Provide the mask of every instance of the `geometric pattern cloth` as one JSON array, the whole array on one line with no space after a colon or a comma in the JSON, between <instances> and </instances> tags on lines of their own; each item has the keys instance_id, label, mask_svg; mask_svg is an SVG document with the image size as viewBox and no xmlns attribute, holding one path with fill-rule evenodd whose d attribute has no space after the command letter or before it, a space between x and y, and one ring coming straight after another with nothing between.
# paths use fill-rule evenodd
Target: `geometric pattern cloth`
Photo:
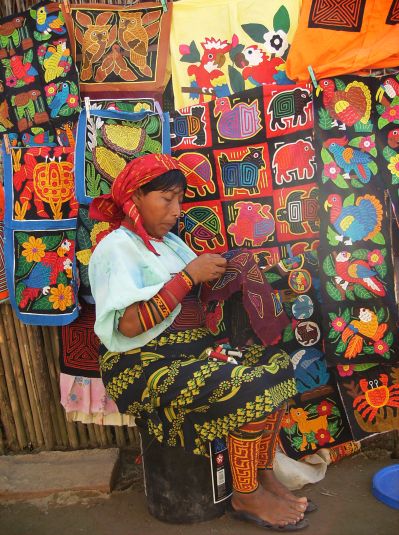
<instances>
[{"instance_id":1,"label":"geometric pattern cloth","mask_svg":"<svg viewBox=\"0 0 399 535\"><path fill-rule=\"evenodd\" d=\"M60 366L61 372L70 375L77 375L85 377L100 377L99 366L99 347L100 343L98 337L94 334L95 311L95 306L82 301L82 307L79 317L73 322L68 325L61 327L61 339Z\"/></svg>"},{"instance_id":2,"label":"geometric pattern cloth","mask_svg":"<svg viewBox=\"0 0 399 535\"><path fill-rule=\"evenodd\" d=\"M159 2L149 2L120 6L101 4L70 4L65 1L62 7L71 41L73 43L72 52L77 64L81 92L91 94L100 92L107 96L116 92L141 92L163 92L170 75L167 66L169 50L169 37L173 3L169 3L165 12Z\"/></svg>"},{"instance_id":3,"label":"geometric pattern cloth","mask_svg":"<svg viewBox=\"0 0 399 535\"><path fill-rule=\"evenodd\" d=\"M303 0L298 25L287 60L287 74L293 80L300 82L309 81L308 65L312 66L317 78L322 78L342 75L368 69L395 67L399 64L399 51L397 46L399 39L399 0L345 0L341 1L323 0Z\"/></svg>"},{"instance_id":4,"label":"geometric pattern cloth","mask_svg":"<svg viewBox=\"0 0 399 535\"><path fill-rule=\"evenodd\" d=\"M285 63L298 22L301 1L268 0L267 2L254 2L250 0L181 0L174 4L170 42L172 66L172 77L175 105L177 109L190 105L206 103L218 97L226 96L265 84L285 84L290 83L285 73Z\"/></svg>"},{"instance_id":5,"label":"geometric pattern cloth","mask_svg":"<svg viewBox=\"0 0 399 535\"><path fill-rule=\"evenodd\" d=\"M397 362L397 308L394 298L393 270L391 256L390 222L387 211L386 192L387 182L397 205L397 182L399 171L395 137L399 118L399 97L393 92L399 88L398 80L382 80L387 93L381 90L381 80L369 77L342 76L319 80L320 94L316 91L315 102L315 137L320 199L321 219L319 255L326 357L329 364L388 363Z\"/></svg>"},{"instance_id":6,"label":"geometric pattern cloth","mask_svg":"<svg viewBox=\"0 0 399 535\"><path fill-rule=\"evenodd\" d=\"M74 153L72 147L52 147L14 148L9 152L3 150L5 192L6 196L5 217L5 250L7 282L10 293L10 301L19 319L26 323L37 325L64 325L74 320L78 316L76 268L74 258L76 231L77 202L75 198L74 173Z\"/></svg>"},{"instance_id":7,"label":"geometric pattern cloth","mask_svg":"<svg viewBox=\"0 0 399 535\"><path fill-rule=\"evenodd\" d=\"M311 86L292 85L286 86L266 85L200 105L194 105L171 113L171 141L173 154L186 172L188 181L179 228L181 238L197 253L207 252L220 253L243 247L267 255L271 265L283 258L316 248L319 231L318 210L318 189L316 184L312 126L313 121Z\"/></svg>"},{"instance_id":8,"label":"geometric pattern cloth","mask_svg":"<svg viewBox=\"0 0 399 535\"><path fill-rule=\"evenodd\" d=\"M32 146L55 141L55 128L68 121L73 121L79 109L79 91L77 75L70 51L71 45L68 37L59 3L45 1L37 4L27 11L1 19L0 24L0 106L0 133L9 133L12 142L22 141L25 145Z\"/></svg>"}]
</instances>

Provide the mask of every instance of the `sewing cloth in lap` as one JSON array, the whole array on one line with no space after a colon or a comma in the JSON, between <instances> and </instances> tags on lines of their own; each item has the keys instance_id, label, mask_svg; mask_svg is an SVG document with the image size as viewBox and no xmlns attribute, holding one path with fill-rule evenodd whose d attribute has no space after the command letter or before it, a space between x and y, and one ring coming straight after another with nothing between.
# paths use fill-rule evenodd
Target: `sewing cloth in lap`
<instances>
[{"instance_id":1,"label":"sewing cloth in lap","mask_svg":"<svg viewBox=\"0 0 399 535\"><path fill-rule=\"evenodd\" d=\"M3 150L4 176L6 200L5 213L5 249L7 284L10 292L10 301L19 319L26 323L38 325L64 325L74 320L78 316L76 267L75 262L76 220L78 206L75 198L74 179L74 152L70 147L40 147L20 149L11 149L10 154Z\"/></svg>"},{"instance_id":2,"label":"sewing cloth in lap","mask_svg":"<svg viewBox=\"0 0 399 535\"><path fill-rule=\"evenodd\" d=\"M176 108L207 102L215 97L226 96L266 83L286 84L290 82L285 75L285 62L298 22L301 0L293 0L286 2L279 0L269 0L265 3L252 0L181 0L174 3L170 45L171 50L173 90Z\"/></svg>"},{"instance_id":3,"label":"sewing cloth in lap","mask_svg":"<svg viewBox=\"0 0 399 535\"><path fill-rule=\"evenodd\" d=\"M170 153L170 141L169 118L168 114L160 114L145 110L135 113L113 110L91 110L89 116L84 108L79 117L76 147L76 189L78 202L88 204L94 198L102 194L109 193L112 182L130 160L149 153Z\"/></svg>"},{"instance_id":4,"label":"sewing cloth in lap","mask_svg":"<svg viewBox=\"0 0 399 535\"><path fill-rule=\"evenodd\" d=\"M202 285L200 297L205 304L211 301L224 301L238 291L242 291L242 301L248 315L254 331L265 346L273 343L277 338L281 337L281 331L289 324L289 319L281 306L276 306L275 297L271 287L264 277L255 260L254 255L251 251L238 250L222 254L228 261L225 274L217 280Z\"/></svg>"},{"instance_id":5,"label":"sewing cloth in lap","mask_svg":"<svg viewBox=\"0 0 399 535\"><path fill-rule=\"evenodd\" d=\"M365 69L396 67L399 63L399 4L398 0L353 0L349 2L345 0L336 1L326 0L303 0L298 26L290 48L286 64L288 77L298 82L310 81L308 66L312 66L317 78L336 76L352 73Z\"/></svg>"},{"instance_id":6,"label":"sewing cloth in lap","mask_svg":"<svg viewBox=\"0 0 399 535\"><path fill-rule=\"evenodd\" d=\"M76 70L70 51L71 44L68 37L59 3L45 1L32 6L29 10L1 19L0 24L2 30L0 38L0 117L0 133L13 133L13 138L21 139L20 134L25 132L25 140L40 134L49 136L57 126L76 117L79 109L79 90Z\"/></svg>"},{"instance_id":7,"label":"sewing cloth in lap","mask_svg":"<svg viewBox=\"0 0 399 535\"><path fill-rule=\"evenodd\" d=\"M0 182L0 302L7 300L9 293L7 288L6 279L5 267L4 246L4 198L4 189L2 184Z\"/></svg>"},{"instance_id":8,"label":"sewing cloth in lap","mask_svg":"<svg viewBox=\"0 0 399 535\"><path fill-rule=\"evenodd\" d=\"M86 377L100 377L98 358L100 341L94 332L95 312L95 306L91 304L82 302L79 317L70 324L61 327L60 369L63 373L71 375L80 375Z\"/></svg>"},{"instance_id":9,"label":"sewing cloth in lap","mask_svg":"<svg viewBox=\"0 0 399 535\"><path fill-rule=\"evenodd\" d=\"M340 394L347 413L352 434L355 440L361 440L373 434L397 430L399 426L399 367L386 365L349 365L338 367L337 378Z\"/></svg>"},{"instance_id":10,"label":"sewing cloth in lap","mask_svg":"<svg viewBox=\"0 0 399 535\"><path fill-rule=\"evenodd\" d=\"M329 364L345 364L377 362L389 364L397 361L397 312L394 297L393 271L391 253L390 225L385 197L387 182L395 182L397 154L386 141L395 129L396 101L381 91L379 79L369 77L342 76L319 80L321 92L314 100L316 153L320 193L321 221L319 254L326 358Z\"/></svg>"},{"instance_id":11,"label":"sewing cloth in lap","mask_svg":"<svg viewBox=\"0 0 399 535\"><path fill-rule=\"evenodd\" d=\"M132 5L119 6L107 4L72 4L64 3L62 7L70 37L73 44L73 54L76 61L79 74L79 82L82 93L91 95L99 93L108 95L117 92L157 92L162 93L170 77L170 72L168 68L169 40L173 2L167 4L168 9L165 13L159 2L145 2Z\"/></svg>"},{"instance_id":12,"label":"sewing cloth in lap","mask_svg":"<svg viewBox=\"0 0 399 535\"><path fill-rule=\"evenodd\" d=\"M288 411L283 420L280 435L280 442L286 454L293 459L299 459L322 448L334 446L348 442L352 438L344 407L341 401L335 379L333 375L327 384L312 391L296 395L288 404Z\"/></svg>"},{"instance_id":13,"label":"sewing cloth in lap","mask_svg":"<svg viewBox=\"0 0 399 535\"><path fill-rule=\"evenodd\" d=\"M312 126L313 121L311 86L287 86L265 85L232 96L171 112L171 134L172 152L186 173L188 183L179 226L180 235L195 252L221 252L242 247L268 253L271 264L278 262L281 257L293 256L316 247L319 233L318 208L318 192L316 184Z\"/></svg>"}]
</instances>

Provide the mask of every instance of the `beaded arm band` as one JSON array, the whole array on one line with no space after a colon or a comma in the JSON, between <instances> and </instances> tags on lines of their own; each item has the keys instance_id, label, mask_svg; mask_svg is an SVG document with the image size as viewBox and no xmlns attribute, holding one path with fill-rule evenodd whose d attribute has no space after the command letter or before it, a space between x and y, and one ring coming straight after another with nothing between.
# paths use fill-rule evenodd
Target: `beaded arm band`
<instances>
[{"instance_id":1,"label":"beaded arm band","mask_svg":"<svg viewBox=\"0 0 399 535\"><path fill-rule=\"evenodd\" d=\"M143 301L138 304L137 311L143 332L149 330L169 316L170 314L183 299L192 288L194 284L192 279L188 273L183 270L175 275L172 279L165 284L161 290L148 301Z\"/></svg>"}]
</instances>

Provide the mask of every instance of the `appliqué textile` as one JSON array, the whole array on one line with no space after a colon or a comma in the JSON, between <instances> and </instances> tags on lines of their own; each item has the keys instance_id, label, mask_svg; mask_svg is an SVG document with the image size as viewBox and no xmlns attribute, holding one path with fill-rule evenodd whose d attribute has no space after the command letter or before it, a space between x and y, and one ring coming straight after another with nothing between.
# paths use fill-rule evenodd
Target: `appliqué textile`
<instances>
[{"instance_id":1,"label":"appliqu\u00e9 textile","mask_svg":"<svg viewBox=\"0 0 399 535\"><path fill-rule=\"evenodd\" d=\"M284 256L292 256L316 247L319 232L318 209L318 191L315 181L315 168L312 127L313 121L311 90L309 86L281 86L265 85L233 96L218 99L210 103L188 107L171 113L171 137L173 153L187 173L188 184L179 227L180 235L195 252L223 252L241 247L267 251L273 264Z\"/></svg>"},{"instance_id":2,"label":"appliqu\u00e9 textile","mask_svg":"<svg viewBox=\"0 0 399 535\"><path fill-rule=\"evenodd\" d=\"M9 293L7 288L6 279L5 267L4 246L4 208L5 210L4 201L4 191L3 186L0 182L0 302L7 300Z\"/></svg>"},{"instance_id":3,"label":"appliqu\u00e9 textile","mask_svg":"<svg viewBox=\"0 0 399 535\"><path fill-rule=\"evenodd\" d=\"M283 418L282 428L280 434L281 443L287 455L292 458L297 459L309 454L314 453L320 448L334 446L351 440L351 435L343 406L334 379L330 383L313 391L295 396L293 402L289 402L289 408L287 413Z\"/></svg>"},{"instance_id":4,"label":"appliqu\u00e9 textile","mask_svg":"<svg viewBox=\"0 0 399 535\"><path fill-rule=\"evenodd\" d=\"M298 27L292 42L286 65L288 76L298 82L309 81L308 65L312 66L317 77L328 77L352 73L365 69L396 67L399 63L399 54L397 45L399 38L399 5L397 0L353 0L349 1L313 0L303 0Z\"/></svg>"},{"instance_id":5,"label":"appliqu\u00e9 textile","mask_svg":"<svg viewBox=\"0 0 399 535\"><path fill-rule=\"evenodd\" d=\"M248 0L203 0L199 1L181 0L174 4L171 35L172 80L176 109L196 103L201 104L210 100L243 91L265 83L286 84L290 82L285 73L285 63L291 42L297 26L301 2L297 0L286 2L279 0L270 0L266 2L255 2Z\"/></svg>"},{"instance_id":6,"label":"appliqu\u00e9 textile","mask_svg":"<svg viewBox=\"0 0 399 535\"><path fill-rule=\"evenodd\" d=\"M78 67L81 92L92 94L101 92L107 95L114 92L163 92L170 75L167 68L169 48L169 36L173 4L168 2L168 10L164 12L159 2L148 2L127 6L120 6L105 4L79 4L63 5L63 10L73 45L73 53Z\"/></svg>"},{"instance_id":7,"label":"appliqu\u00e9 textile","mask_svg":"<svg viewBox=\"0 0 399 535\"><path fill-rule=\"evenodd\" d=\"M70 51L71 44L68 37L59 3L45 1L37 4L27 11L0 20L0 81L0 133L12 133L12 139L19 138L18 133L26 132L22 139L32 145L35 136L48 136L47 142L55 140L48 133L54 134L53 127L75 118L79 109L79 91L77 75Z\"/></svg>"},{"instance_id":8,"label":"appliqu\u00e9 textile","mask_svg":"<svg viewBox=\"0 0 399 535\"><path fill-rule=\"evenodd\" d=\"M86 110L82 110L79 118L78 127L76 157L76 186L78 202L88 204L95 198L102 194L109 193L112 182L129 161L145 154L154 153L170 153L170 136L168 114L161 114L145 111L138 113L121 112L114 110L91 110L89 118Z\"/></svg>"},{"instance_id":9,"label":"appliqu\u00e9 textile","mask_svg":"<svg viewBox=\"0 0 399 535\"><path fill-rule=\"evenodd\" d=\"M321 271L321 285L327 361L332 365L377 362L384 363L397 361L397 314L393 288L393 271L390 252L391 244L385 196L386 181L395 175L396 154L392 153L385 135L380 134L379 127L384 127L393 122L395 108L394 99L385 97L380 88L380 81L374 78L343 76L338 78L320 80L321 95L315 99L315 127L317 146L316 154L319 170L320 204L322 208L319 256ZM374 104L379 95L381 103ZM388 131L395 131L392 124Z\"/></svg>"},{"instance_id":10,"label":"appliqu\u00e9 textile","mask_svg":"<svg viewBox=\"0 0 399 535\"><path fill-rule=\"evenodd\" d=\"M61 327L61 337L60 366L61 372L70 375L89 377L100 377L99 366L99 351L100 341L94 332L95 312L95 307L94 305L83 302L79 317L73 322L68 325Z\"/></svg>"},{"instance_id":11,"label":"appliqu\u00e9 textile","mask_svg":"<svg viewBox=\"0 0 399 535\"><path fill-rule=\"evenodd\" d=\"M238 250L223 254L228 261L225 274L215 281L202 285L200 298L206 303L210 301L225 301L234 293L241 291L244 305L254 331L265 346L271 344L280 336L282 331L290 321L282 307L275 307L275 294L255 261L254 254L245 250Z\"/></svg>"},{"instance_id":12,"label":"appliqu\u00e9 textile","mask_svg":"<svg viewBox=\"0 0 399 535\"><path fill-rule=\"evenodd\" d=\"M79 315L76 295L77 285L76 269L74 257L75 251L77 203L74 196L73 149L66 147L37 147L35 148L13 149L8 153L3 151L5 189L6 196L5 221L7 282L10 293L10 301L19 319L26 323L41 325L63 325L72 321Z\"/></svg>"},{"instance_id":13,"label":"appliqu\u00e9 textile","mask_svg":"<svg viewBox=\"0 0 399 535\"><path fill-rule=\"evenodd\" d=\"M396 430L399 426L399 368L393 366L373 365L349 365L338 368L338 384L342 400L345 406L354 440L360 440L372 434Z\"/></svg>"}]
</instances>

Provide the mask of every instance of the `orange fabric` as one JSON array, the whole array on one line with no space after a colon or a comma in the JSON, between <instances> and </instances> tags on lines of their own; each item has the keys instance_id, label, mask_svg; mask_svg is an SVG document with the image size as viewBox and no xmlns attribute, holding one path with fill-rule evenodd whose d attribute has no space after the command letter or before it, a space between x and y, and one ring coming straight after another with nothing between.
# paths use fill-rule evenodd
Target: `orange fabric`
<instances>
[{"instance_id":1,"label":"orange fabric","mask_svg":"<svg viewBox=\"0 0 399 535\"><path fill-rule=\"evenodd\" d=\"M261 437L258 461L258 469L263 469L272 470L277 446L279 438L279 433L281 426L283 417L285 413L285 408L281 408L273 412L267 417L262 437Z\"/></svg>"},{"instance_id":2,"label":"orange fabric","mask_svg":"<svg viewBox=\"0 0 399 535\"><path fill-rule=\"evenodd\" d=\"M336 0L303 0L298 27L291 45L286 64L286 71L289 78L299 82L309 81L308 65L312 66L317 78L330 77L359 71L364 69L387 68L399 66L399 0Z\"/></svg>"}]
</instances>

